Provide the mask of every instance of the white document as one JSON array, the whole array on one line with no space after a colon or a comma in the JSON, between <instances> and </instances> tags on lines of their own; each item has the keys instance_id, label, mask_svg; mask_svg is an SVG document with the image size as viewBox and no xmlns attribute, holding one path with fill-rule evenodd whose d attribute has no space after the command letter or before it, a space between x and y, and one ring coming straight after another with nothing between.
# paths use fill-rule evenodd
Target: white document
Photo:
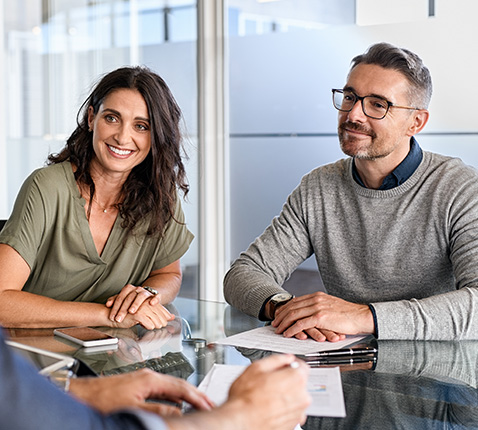
<instances>
[{"instance_id":1,"label":"white document","mask_svg":"<svg viewBox=\"0 0 478 430\"><path fill-rule=\"evenodd\" d=\"M312 398L312 402L307 411L307 415L311 416L328 417L345 417L346 413L339 367L332 368L311 368L309 374L307 386L308 391ZM199 386L199 389L207 394L211 400L219 406L227 400L229 389L236 378L245 370L246 366L214 364L213 368L205 377ZM280 395L280 393L272 393L269 395Z\"/></svg>"},{"instance_id":2,"label":"white document","mask_svg":"<svg viewBox=\"0 0 478 430\"><path fill-rule=\"evenodd\" d=\"M269 325L246 331L217 341L214 343L227 345L285 353L300 355L344 348L365 338L367 336L347 336L346 340L335 342L318 342L312 339L301 340L294 338L286 338L281 334L275 334L275 328Z\"/></svg>"}]
</instances>

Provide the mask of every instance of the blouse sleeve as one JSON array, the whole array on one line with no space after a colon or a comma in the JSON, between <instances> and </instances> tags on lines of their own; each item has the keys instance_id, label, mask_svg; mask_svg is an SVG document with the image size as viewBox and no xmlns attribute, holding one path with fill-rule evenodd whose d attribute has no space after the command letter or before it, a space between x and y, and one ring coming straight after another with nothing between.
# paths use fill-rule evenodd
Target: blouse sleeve
<instances>
[{"instance_id":1,"label":"blouse sleeve","mask_svg":"<svg viewBox=\"0 0 478 430\"><path fill-rule=\"evenodd\" d=\"M161 242L161 248L156 257L152 270L158 270L168 265L181 258L189 248L194 236L188 229L186 225L185 218L181 205L180 198L177 196L177 200L174 217L168 221Z\"/></svg>"},{"instance_id":2,"label":"blouse sleeve","mask_svg":"<svg viewBox=\"0 0 478 430\"><path fill-rule=\"evenodd\" d=\"M33 267L46 225L46 211L42 192L36 181L36 172L33 172L26 180L22 186L16 200L12 213L0 234L0 243L7 244L17 251L31 268Z\"/></svg>"}]
</instances>

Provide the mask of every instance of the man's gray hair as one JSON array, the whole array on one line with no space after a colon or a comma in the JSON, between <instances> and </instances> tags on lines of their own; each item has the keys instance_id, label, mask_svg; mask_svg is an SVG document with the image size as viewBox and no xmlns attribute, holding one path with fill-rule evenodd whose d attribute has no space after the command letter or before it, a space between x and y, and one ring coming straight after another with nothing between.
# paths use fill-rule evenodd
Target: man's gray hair
<instances>
[{"instance_id":1,"label":"man's gray hair","mask_svg":"<svg viewBox=\"0 0 478 430\"><path fill-rule=\"evenodd\" d=\"M416 107L423 109L428 108L432 93L432 82L430 73L419 56L409 50L397 47L388 43L378 43L369 47L365 53L357 56L352 59L352 63L351 70L360 64L364 64L377 65L387 69L392 69L402 73L411 85L409 93L409 102Z\"/></svg>"}]
</instances>

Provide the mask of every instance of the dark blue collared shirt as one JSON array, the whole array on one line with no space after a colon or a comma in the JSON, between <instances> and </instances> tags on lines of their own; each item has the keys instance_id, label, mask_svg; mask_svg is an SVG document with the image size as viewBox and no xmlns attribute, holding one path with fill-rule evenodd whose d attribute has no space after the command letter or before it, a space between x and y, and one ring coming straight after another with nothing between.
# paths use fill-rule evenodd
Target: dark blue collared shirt
<instances>
[{"instance_id":1,"label":"dark blue collared shirt","mask_svg":"<svg viewBox=\"0 0 478 430\"><path fill-rule=\"evenodd\" d=\"M377 189L382 190L388 190L396 187L402 184L413 174L420 164L423 158L423 152L415 138L412 136L410 151L404 160L384 179L382 185ZM352 171L354 179L360 186L366 187L359 175L355 165L355 160L352 167Z\"/></svg>"}]
</instances>

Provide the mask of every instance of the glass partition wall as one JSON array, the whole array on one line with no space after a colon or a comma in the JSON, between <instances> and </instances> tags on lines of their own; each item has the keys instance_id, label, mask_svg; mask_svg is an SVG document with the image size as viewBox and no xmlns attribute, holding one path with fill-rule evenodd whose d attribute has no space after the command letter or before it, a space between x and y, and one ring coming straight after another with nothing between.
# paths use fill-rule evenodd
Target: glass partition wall
<instances>
[{"instance_id":1,"label":"glass partition wall","mask_svg":"<svg viewBox=\"0 0 478 430\"><path fill-rule=\"evenodd\" d=\"M3 97L0 136L1 173L0 204L1 218L7 218L22 182L33 170L44 165L48 154L59 150L75 127L77 111L93 85L101 75L121 66L139 64L148 66L164 78L178 101L184 115L183 128L186 136L185 149L188 154L187 171L191 189L188 199L183 205L189 229L198 237L197 134L198 101L197 78L197 6L195 1L184 0L2 0L1 4L2 28L1 72ZM198 245L196 239L182 261L184 276L183 295L197 297Z\"/></svg>"},{"instance_id":2,"label":"glass partition wall","mask_svg":"<svg viewBox=\"0 0 478 430\"><path fill-rule=\"evenodd\" d=\"M330 89L344 85L351 58L375 42L386 41L415 50L430 68L434 82L430 121L418 138L422 148L460 157L478 168L478 126L473 116L472 103L478 90L473 84L478 64L474 44L478 37L478 29L474 21L478 6L474 0L404 0L398 3L373 0L0 0L0 38L2 42L0 76L2 100L0 104L0 218L7 218L19 187L29 172L43 164L49 152L57 151L74 128L77 110L95 80L103 73L126 64L145 64L163 76L172 89L184 114L184 128L187 133L186 149L190 157L187 166L191 190L189 201L184 204L188 225L197 237L184 259L185 281L182 294L198 294L198 267L215 266L222 257L226 267L269 224L301 177L316 166L334 161L342 156L336 136L336 112L332 105ZM202 282L201 298L214 289L213 296L221 298L221 285ZM221 224L199 207L208 207L211 195ZM316 271L315 261L309 259L301 268L308 272ZM215 20L215 28L200 16L205 7L211 8L207 19ZM201 103L201 94L212 99L214 103ZM210 93L211 84L221 89L222 93ZM200 61L204 51L209 53L208 61ZM215 146L201 146L216 138ZM308 279L314 289L317 281ZM204 130L203 120L210 123ZM468 97L459 96L465 90Z\"/></svg>"}]
</instances>

